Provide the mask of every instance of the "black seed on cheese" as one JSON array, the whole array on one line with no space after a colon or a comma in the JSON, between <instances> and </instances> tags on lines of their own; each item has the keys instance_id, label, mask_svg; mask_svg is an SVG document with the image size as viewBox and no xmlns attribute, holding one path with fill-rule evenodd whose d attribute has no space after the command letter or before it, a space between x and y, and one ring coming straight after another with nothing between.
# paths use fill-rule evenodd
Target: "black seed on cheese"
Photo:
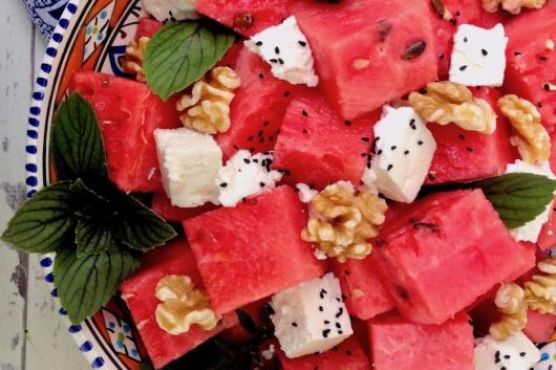
<instances>
[{"instance_id":1,"label":"black seed on cheese","mask_svg":"<svg viewBox=\"0 0 556 370\"><path fill-rule=\"evenodd\" d=\"M404 153L404 155L407 155L411 152L409 150L405 150Z\"/></svg>"},{"instance_id":2,"label":"black seed on cheese","mask_svg":"<svg viewBox=\"0 0 556 370\"><path fill-rule=\"evenodd\" d=\"M381 148L379 151L378 149L377 155L381 155L383 152Z\"/></svg>"},{"instance_id":3,"label":"black seed on cheese","mask_svg":"<svg viewBox=\"0 0 556 370\"><path fill-rule=\"evenodd\" d=\"M465 71L467 69L467 65L462 65L464 66L459 67L460 72L461 71Z\"/></svg>"},{"instance_id":4,"label":"black seed on cheese","mask_svg":"<svg viewBox=\"0 0 556 370\"><path fill-rule=\"evenodd\" d=\"M467 43L468 41L467 37L464 37L463 41L465 42L463 43Z\"/></svg>"},{"instance_id":5,"label":"black seed on cheese","mask_svg":"<svg viewBox=\"0 0 556 370\"><path fill-rule=\"evenodd\" d=\"M298 41L298 44L303 47L307 46L307 43L304 41L300 41L302 40Z\"/></svg>"},{"instance_id":6,"label":"black seed on cheese","mask_svg":"<svg viewBox=\"0 0 556 370\"><path fill-rule=\"evenodd\" d=\"M270 63L274 63L274 64L278 63L278 59L273 58L269 60Z\"/></svg>"},{"instance_id":7,"label":"black seed on cheese","mask_svg":"<svg viewBox=\"0 0 556 370\"><path fill-rule=\"evenodd\" d=\"M390 163L387 168L387 171L390 171L393 167L392 163L391 165Z\"/></svg>"},{"instance_id":8,"label":"black seed on cheese","mask_svg":"<svg viewBox=\"0 0 556 370\"><path fill-rule=\"evenodd\" d=\"M324 298L327 293L328 292L324 289L321 289L320 293L319 294L321 299L325 299Z\"/></svg>"},{"instance_id":9,"label":"black seed on cheese","mask_svg":"<svg viewBox=\"0 0 556 370\"><path fill-rule=\"evenodd\" d=\"M318 308L320 312L323 312L324 311L323 306L319 306Z\"/></svg>"},{"instance_id":10,"label":"black seed on cheese","mask_svg":"<svg viewBox=\"0 0 556 370\"><path fill-rule=\"evenodd\" d=\"M283 59L279 58L278 59L279 64L284 65L285 63Z\"/></svg>"},{"instance_id":11,"label":"black seed on cheese","mask_svg":"<svg viewBox=\"0 0 556 370\"><path fill-rule=\"evenodd\" d=\"M422 144L423 146L423 141L421 140L420 140L416 143L421 146Z\"/></svg>"},{"instance_id":12,"label":"black seed on cheese","mask_svg":"<svg viewBox=\"0 0 556 370\"><path fill-rule=\"evenodd\" d=\"M260 46L259 47L263 45L263 42L261 41L257 41L256 44L256 46Z\"/></svg>"},{"instance_id":13,"label":"black seed on cheese","mask_svg":"<svg viewBox=\"0 0 556 370\"><path fill-rule=\"evenodd\" d=\"M263 188L267 185L263 182L260 182L259 184L261 188Z\"/></svg>"},{"instance_id":14,"label":"black seed on cheese","mask_svg":"<svg viewBox=\"0 0 556 370\"><path fill-rule=\"evenodd\" d=\"M524 352L520 352L520 354L518 354L522 357L525 357L526 355L526 353Z\"/></svg>"},{"instance_id":15,"label":"black seed on cheese","mask_svg":"<svg viewBox=\"0 0 556 370\"><path fill-rule=\"evenodd\" d=\"M326 320L324 320L324 324L326 325L330 324L330 321Z\"/></svg>"},{"instance_id":16,"label":"black seed on cheese","mask_svg":"<svg viewBox=\"0 0 556 370\"><path fill-rule=\"evenodd\" d=\"M226 188L228 184L226 182L220 183L219 187L220 186L222 188Z\"/></svg>"},{"instance_id":17,"label":"black seed on cheese","mask_svg":"<svg viewBox=\"0 0 556 370\"><path fill-rule=\"evenodd\" d=\"M409 124L410 124L411 129L415 130L417 129L416 125L416 121L415 119L411 119Z\"/></svg>"},{"instance_id":18,"label":"black seed on cheese","mask_svg":"<svg viewBox=\"0 0 556 370\"><path fill-rule=\"evenodd\" d=\"M335 326L337 327L335 328L341 329L341 324L338 322L336 322Z\"/></svg>"},{"instance_id":19,"label":"black seed on cheese","mask_svg":"<svg viewBox=\"0 0 556 370\"><path fill-rule=\"evenodd\" d=\"M276 46L274 50L276 54L280 54L280 50L278 46Z\"/></svg>"},{"instance_id":20,"label":"black seed on cheese","mask_svg":"<svg viewBox=\"0 0 556 370\"><path fill-rule=\"evenodd\" d=\"M337 318L341 317L342 316L344 312L342 307L341 306L335 316Z\"/></svg>"},{"instance_id":21,"label":"black seed on cheese","mask_svg":"<svg viewBox=\"0 0 556 370\"><path fill-rule=\"evenodd\" d=\"M394 151L397 149L397 146L393 145L395 146L391 146L391 150Z\"/></svg>"},{"instance_id":22,"label":"black seed on cheese","mask_svg":"<svg viewBox=\"0 0 556 370\"><path fill-rule=\"evenodd\" d=\"M485 49L481 49L482 54L483 56L487 56L488 55L488 51Z\"/></svg>"},{"instance_id":23,"label":"black seed on cheese","mask_svg":"<svg viewBox=\"0 0 556 370\"><path fill-rule=\"evenodd\" d=\"M330 329L326 329L324 330L323 330L322 334L324 338L327 338L331 331Z\"/></svg>"},{"instance_id":24,"label":"black seed on cheese","mask_svg":"<svg viewBox=\"0 0 556 370\"><path fill-rule=\"evenodd\" d=\"M294 327L298 327L298 324L296 322L292 322L291 325Z\"/></svg>"},{"instance_id":25,"label":"black seed on cheese","mask_svg":"<svg viewBox=\"0 0 556 370\"><path fill-rule=\"evenodd\" d=\"M505 360L506 359L510 359L512 357L509 355L504 355Z\"/></svg>"},{"instance_id":26,"label":"black seed on cheese","mask_svg":"<svg viewBox=\"0 0 556 370\"><path fill-rule=\"evenodd\" d=\"M244 163L249 164L251 163L251 160L247 158L245 158L243 159Z\"/></svg>"},{"instance_id":27,"label":"black seed on cheese","mask_svg":"<svg viewBox=\"0 0 556 370\"><path fill-rule=\"evenodd\" d=\"M339 330L337 331L338 335L342 335L343 333L343 331L341 330Z\"/></svg>"}]
</instances>

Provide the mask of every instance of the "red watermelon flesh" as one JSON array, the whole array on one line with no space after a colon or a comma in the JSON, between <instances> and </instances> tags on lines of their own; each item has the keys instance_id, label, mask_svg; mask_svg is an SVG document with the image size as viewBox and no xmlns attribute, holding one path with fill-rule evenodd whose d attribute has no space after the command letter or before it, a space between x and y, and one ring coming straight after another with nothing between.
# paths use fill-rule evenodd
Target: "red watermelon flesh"
<instances>
[{"instance_id":1,"label":"red watermelon flesh","mask_svg":"<svg viewBox=\"0 0 556 370\"><path fill-rule=\"evenodd\" d=\"M414 370L418 369L427 370L435 369L450 370L474 370L473 357L474 346L473 327L469 324L467 315L461 314L442 325L422 325L410 322L396 315L389 315L372 320L368 322L373 368L377 370Z\"/></svg>"},{"instance_id":2,"label":"red watermelon flesh","mask_svg":"<svg viewBox=\"0 0 556 370\"><path fill-rule=\"evenodd\" d=\"M265 314L265 309L268 304L268 299L265 298L242 307L240 309L250 317L258 328L261 328L263 325L272 324L267 322L267 316ZM247 331L241 323L238 324L222 332L221 337L226 340L234 342L244 342L253 339L253 335Z\"/></svg>"},{"instance_id":3,"label":"red watermelon flesh","mask_svg":"<svg viewBox=\"0 0 556 370\"><path fill-rule=\"evenodd\" d=\"M145 84L131 80L90 71L81 71L73 74L69 89L73 92L77 92L91 104L98 118L106 152L110 179L122 190L126 192L148 192L162 190L161 179L153 133L156 128L176 128L180 126L179 118L172 99L166 103L160 100Z\"/></svg>"},{"instance_id":4,"label":"red watermelon flesh","mask_svg":"<svg viewBox=\"0 0 556 370\"><path fill-rule=\"evenodd\" d=\"M231 105L231 128L225 133L217 136L217 141L227 159L240 149L246 149L255 152L264 152L273 149L279 132L280 126L288 105L292 98L300 88L274 78L271 73L269 65L263 61L260 57L243 47L238 56L236 63L231 65L241 79L241 86L235 90L235 96Z\"/></svg>"},{"instance_id":5,"label":"red watermelon flesh","mask_svg":"<svg viewBox=\"0 0 556 370\"><path fill-rule=\"evenodd\" d=\"M440 79L447 79L448 75L453 45L453 36L460 24L471 24L485 28L490 28L505 19L502 13L489 13L483 10L482 5L482 0L444 0L440 1L430 1L429 5L431 13L431 20L436 41L436 53L438 60L439 75ZM446 16L443 18L433 4L437 3L443 4L445 9L451 17Z\"/></svg>"},{"instance_id":6,"label":"red watermelon flesh","mask_svg":"<svg viewBox=\"0 0 556 370\"><path fill-rule=\"evenodd\" d=\"M160 328L155 319L155 310L159 302L155 295L155 287L164 276L172 274L190 276L197 287L203 287L202 282L195 264L194 257L186 241L181 240L155 250L144 255L141 268L121 286L122 297L127 304L149 354L150 359L155 367L159 369L188 352L207 340L216 335L224 329L237 324L237 316L233 313L224 316L223 323L211 331L206 331L195 325L191 327L190 331L181 335L171 335Z\"/></svg>"},{"instance_id":7,"label":"red watermelon flesh","mask_svg":"<svg viewBox=\"0 0 556 370\"><path fill-rule=\"evenodd\" d=\"M527 316L527 324L523 331L523 332L531 341L539 343L549 342L553 337L555 333L556 327L556 316L548 314L541 314L533 310L529 310Z\"/></svg>"},{"instance_id":8,"label":"red watermelon flesh","mask_svg":"<svg viewBox=\"0 0 556 370\"><path fill-rule=\"evenodd\" d=\"M209 204L194 208L181 208L172 205L170 200L165 192L156 192L154 195L151 205L152 210L161 217L168 221L175 222L180 222L200 215L206 212L216 209L216 206Z\"/></svg>"},{"instance_id":9,"label":"red watermelon flesh","mask_svg":"<svg viewBox=\"0 0 556 370\"><path fill-rule=\"evenodd\" d=\"M151 18L141 18L138 23L135 39L137 42L140 38L145 37L152 38L158 31L163 25L163 23Z\"/></svg>"},{"instance_id":10,"label":"red watermelon flesh","mask_svg":"<svg viewBox=\"0 0 556 370\"><path fill-rule=\"evenodd\" d=\"M438 193L425 198L412 205L385 226L379 240L375 242L378 270L400 313L406 318L414 322L426 324L440 324L455 316L458 312L469 306L499 283L515 279L516 272L526 271L535 265L535 250L516 243L494 209L481 190Z\"/></svg>"},{"instance_id":11,"label":"red watermelon flesh","mask_svg":"<svg viewBox=\"0 0 556 370\"><path fill-rule=\"evenodd\" d=\"M485 134L464 130L453 124L443 126L433 123L427 125L436 140L437 146L429 171L426 184L438 184L464 181L498 175L504 173L507 165L513 161L514 157L513 150L509 141L511 135L510 126L507 120L498 112L497 127L493 134ZM473 90L475 96L485 100L493 106L497 108L497 100L501 95L496 89L486 88L477 88Z\"/></svg>"},{"instance_id":12,"label":"red watermelon flesh","mask_svg":"<svg viewBox=\"0 0 556 370\"><path fill-rule=\"evenodd\" d=\"M371 139L371 127L373 122L369 122L347 125L329 105L325 99L316 93L311 93L295 98L289 105L284 118L275 148L274 167L285 172L285 179L289 184L304 183L310 184L317 189L321 189L340 180L348 180L355 184L359 184L366 165Z\"/></svg>"},{"instance_id":13,"label":"red watermelon flesh","mask_svg":"<svg viewBox=\"0 0 556 370\"><path fill-rule=\"evenodd\" d=\"M553 204L553 208L551 212L549 220L544 224L538 239L537 244L541 250L546 251L555 247L556 247L556 213L555 211L556 207L556 203ZM556 197L554 201L556 202Z\"/></svg>"},{"instance_id":14,"label":"red watermelon flesh","mask_svg":"<svg viewBox=\"0 0 556 370\"><path fill-rule=\"evenodd\" d=\"M324 272L323 266L314 257L312 247L301 239L301 232L307 221L307 214L295 191L287 186L281 186L264 193L258 197L247 200L234 208L221 208L184 222L184 227L197 260L199 269L213 305L218 313L225 313L268 296L298 283L318 277Z\"/></svg>"},{"instance_id":15,"label":"red watermelon flesh","mask_svg":"<svg viewBox=\"0 0 556 370\"><path fill-rule=\"evenodd\" d=\"M421 87L437 78L437 67L432 27L428 21L429 9L426 1L389 0L329 1L300 0L291 2L291 11L297 18L299 25L311 44L320 81L320 87L345 119L351 119L378 108L388 101Z\"/></svg>"},{"instance_id":16,"label":"red watermelon flesh","mask_svg":"<svg viewBox=\"0 0 556 370\"><path fill-rule=\"evenodd\" d=\"M249 37L271 26L281 23L289 14L287 8L288 0L198 0L196 3L196 10L200 13L208 17L213 19L226 26L232 28L241 35Z\"/></svg>"},{"instance_id":17,"label":"red watermelon flesh","mask_svg":"<svg viewBox=\"0 0 556 370\"><path fill-rule=\"evenodd\" d=\"M340 280L342 291L346 297L345 301L350 314L362 320L367 320L377 315L388 311L394 308L394 303L376 270L373 256L362 260L356 260L350 259L344 263L333 261L331 267L335 274Z\"/></svg>"},{"instance_id":18,"label":"red watermelon flesh","mask_svg":"<svg viewBox=\"0 0 556 370\"><path fill-rule=\"evenodd\" d=\"M507 53L508 59L504 89L508 92L514 93L529 100L539 108L542 116L542 123L552 132L556 124L556 91L551 91L550 84L556 87L556 49L547 46L548 39L556 43L556 2L552 1L540 11L528 12L521 16L514 18L506 24L506 32L509 38Z\"/></svg>"},{"instance_id":19,"label":"red watermelon flesh","mask_svg":"<svg viewBox=\"0 0 556 370\"><path fill-rule=\"evenodd\" d=\"M320 354L310 355L293 359L287 358L283 351L278 350L278 356L283 370L340 370L370 370L370 365L367 356L356 338L352 336L337 346L330 350Z\"/></svg>"}]
</instances>

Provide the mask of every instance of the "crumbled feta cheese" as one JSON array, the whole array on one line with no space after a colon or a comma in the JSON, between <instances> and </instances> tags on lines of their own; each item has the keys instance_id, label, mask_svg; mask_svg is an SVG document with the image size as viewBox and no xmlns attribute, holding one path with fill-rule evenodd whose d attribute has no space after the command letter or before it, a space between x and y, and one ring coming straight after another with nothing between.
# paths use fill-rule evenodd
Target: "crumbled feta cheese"
<instances>
[{"instance_id":1,"label":"crumbled feta cheese","mask_svg":"<svg viewBox=\"0 0 556 370\"><path fill-rule=\"evenodd\" d=\"M200 133L184 128L178 129L157 129L154 133L164 187L173 205L186 208L200 206L215 199L218 194L218 188L214 183L215 178L222 165L222 151L212 136Z\"/></svg>"},{"instance_id":2,"label":"crumbled feta cheese","mask_svg":"<svg viewBox=\"0 0 556 370\"><path fill-rule=\"evenodd\" d=\"M541 354L540 362L533 368L536 370L556 370L556 342L552 342L543 346L540 350Z\"/></svg>"},{"instance_id":3,"label":"crumbled feta cheese","mask_svg":"<svg viewBox=\"0 0 556 370\"><path fill-rule=\"evenodd\" d=\"M199 18L199 16L195 11L196 0L142 0L145 10L159 21L163 22L180 20L195 19Z\"/></svg>"},{"instance_id":4,"label":"crumbled feta cheese","mask_svg":"<svg viewBox=\"0 0 556 370\"><path fill-rule=\"evenodd\" d=\"M512 234L517 241L527 241L535 243L539 236L543 226L548 220L550 216L550 211L553 201L546 206L545 211L539 215L533 220L520 227L511 230ZM509 164L506 169L506 173L529 173L547 176L552 179L556 179L556 176L552 173L549 161L538 165L532 165L521 160L516 160L513 164Z\"/></svg>"},{"instance_id":5,"label":"crumbled feta cheese","mask_svg":"<svg viewBox=\"0 0 556 370\"><path fill-rule=\"evenodd\" d=\"M416 112L410 107L393 108L386 106L381 120L374 126L375 140L375 154L371 161L371 170L374 174L367 174L369 179L376 177L375 184L379 191L387 198L401 202L410 203L414 201L425 179L436 149L436 143L431 133Z\"/></svg>"},{"instance_id":6,"label":"crumbled feta cheese","mask_svg":"<svg viewBox=\"0 0 556 370\"><path fill-rule=\"evenodd\" d=\"M371 170L371 162L368 162L370 163L366 166L363 174L361 180L362 183L361 190L366 191L372 194L377 195L379 194L379 191L376 185L377 177L376 173L375 172Z\"/></svg>"},{"instance_id":7,"label":"crumbled feta cheese","mask_svg":"<svg viewBox=\"0 0 556 370\"><path fill-rule=\"evenodd\" d=\"M490 336L485 337L477 340L476 346L474 352L474 370L498 370L502 369L511 370L530 370L541 358L539 350L535 346L522 332L518 332L507 340L503 341L497 341Z\"/></svg>"},{"instance_id":8,"label":"crumbled feta cheese","mask_svg":"<svg viewBox=\"0 0 556 370\"><path fill-rule=\"evenodd\" d=\"M276 26L270 27L255 35L250 39L245 42L246 47L253 52L261 56L265 61L271 65L272 74L277 78L287 81L292 84L305 84L311 87L317 86L319 80L314 70L314 62L311 49L307 39L298 26L295 16L291 16L282 23Z\"/></svg>"},{"instance_id":9,"label":"crumbled feta cheese","mask_svg":"<svg viewBox=\"0 0 556 370\"><path fill-rule=\"evenodd\" d=\"M298 191L299 197L302 203L310 203L313 199L318 193L318 191L313 189L308 185L303 183L299 183L295 185Z\"/></svg>"},{"instance_id":10,"label":"crumbled feta cheese","mask_svg":"<svg viewBox=\"0 0 556 370\"><path fill-rule=\"evenodd\" d=\"M271 170L273 159L273 153L269 152L263 153L259 153L252 155L248 150L240 150L231 157L223 168L221 168L216 177L215 183L220 189L220 193L218 199L221 204L226 207L234 207L244 198L254 196L274 187L276 183L281 180L282 174L277 171Z\"/></svg>"},{"instance_id":11,"label":"crumbled feta cheese","mask_svg":"<svg viewBox=\"0 0 556 370\"><path fill-rule=\"evenodd\" d=\"M450 73L450 81L462 84L468 86L502 86L504 79L506 64L506 47L509 39L506 37L504 28L500 23L491 29L485 29L467 24L458 26L458 30L454 36L454 46L451 60Z\"/></svg>"},{"instance_id":12,"label":"crumbled feta cheese","mask_svg":"<svg viewBox=\"0 0 556 370\"><path fill-rule=\"evenodd\" d=\"M277 293L271 298L271 305L275 313L270 317L275 326L275 334L279 341L282 349L288 358L293 358L329 350L353 334L349 314L343 301L339 280L331 272L320 278L314 279Z\"/></svg>"},{"instance_id":13,"label":"crumbled feta cheese","mask_svg":"<svg viewBox=\"0 0 556 370\"><path fill-rule=\"evenodd\" d=\"M275 352L275 348L274 344L270 344L269 348L267 350L263 350L261 353L261 356L265 359L269 361L274 357Z\"/></svg>"}]
</instances>

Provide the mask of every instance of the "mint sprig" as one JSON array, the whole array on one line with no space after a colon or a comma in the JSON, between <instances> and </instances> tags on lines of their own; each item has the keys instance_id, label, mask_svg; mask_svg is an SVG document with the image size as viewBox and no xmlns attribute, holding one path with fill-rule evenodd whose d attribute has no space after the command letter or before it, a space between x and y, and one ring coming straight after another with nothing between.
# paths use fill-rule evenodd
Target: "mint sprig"
<instances>
[{"instance_id":1,"label":"mint sprig","mask_svg":"<svg viewBox=\"0 0 556 370\"><path fill-rule=\"evenodd\" d=\"M183 90L199 79L213 67L225 54L235 40L235 36L227 30L211 25L204 21L188 21L190 22L170 23L165 25L149 40L145 54L143 67L148 84L153 91L164 100L176 93Z\"/></svg>"},{"instance_id":2,"label":"mint sprig","mask_svg":"<svg viewBox=\"0 0 556 370\"><path fill-rule=\"evenodd\" d=\"M56 286L63 306L72 322L77 323L98 311L116 292L122 281L138 268L141 252L163 245L177 235L171 226L132 196L118 190L108 179L105 153L101 135L96 117L90 104L77 94L73 94L60 107L55 119L50 142L58 175L64 180L43 189L23 204L10 221L1 238L14 249L28 253L39 253L56 252L54 273Z\"/></svg>"}]
</instances>

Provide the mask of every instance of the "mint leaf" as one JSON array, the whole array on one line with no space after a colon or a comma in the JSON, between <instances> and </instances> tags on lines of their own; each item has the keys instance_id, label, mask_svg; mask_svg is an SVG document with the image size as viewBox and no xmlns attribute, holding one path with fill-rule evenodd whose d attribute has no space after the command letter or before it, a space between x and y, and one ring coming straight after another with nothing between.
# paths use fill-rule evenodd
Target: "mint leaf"
<instances>
[{"instance_id":1,"label":"mint leaf","mask_svg":"<svg viewBox=\"0 0 556 370\"><path fill-rule=\"evenodd\" d=\"M486 196L496 209L502 220L508 228L513 229L522 226L528 222L533 220L542 213L554 198L554 193L556 190L556 181L545 176L527 173L513 173L472 182L466 185L472 187L478 187L482 189Z\"/></svg>"},{"instance_id":2,"label":"mint leaf","mask_svg":"<svg viewBox=\"0 0 556 370\"><path fill-rule=\"evenodd\" d=\"M90 104L75 92L65 101L60 106L54 118L51 139L51 148L55 161L58 177L63 180L106 178L107 176L105 152L100 131L95 114Z\"/></svg>"},{"instance_id":3,"label":"mint leaf","mask_svg":"<svg viewBox=\"0 0 556 370\"><path fill-rule=\"evenodd\" d=\"M130 248L141 251L146 251L165 244L168 241L174 238L177 234L173 228L161 218L140 202L127 194L123 194L118 200L117 210L118 214L118 222L116 226L117 230L115 234L118 240Z\"/></svg>"},{"instance_id":4,"label":"mint leaf","mask_svg":"<svg viewBox=\"0 0 556 370\"><path fill-rule=\"evenodd\" d=\"M77 254L79 258L101 253L105 252L112 247L117 245L113 235L111 226L101 218L78 218L75 230L75 240L77 247Z\"/></svg>"},{"instance_id":5,"label":"mint leaf","mask_svg":"<svg viewBox=\"0 0 556 370\"><path fill-rule=\"evenodd\" d=\"M73 323L78 323L97 312L117 291L121 283L139 267L139 260L133 255L124 249L117 249L113 248L105 252L81 258L77 257L76 250L66 249L57 253L54 267L55 283L62 305L67 312L70 319Z\"/></svg>"},{"instance_id":6,"label":"mint leaf","mask_svg":"<svg viewBox=\"0 0 556 370\"><path fill-rule=\"evenodd\" d=\"M221 59L235 40L235 36L227 31L214 27L209 27L206 23L196 22L182 22L180 23L169 23L163 26L149 41L145 55L143 68L149 85L154 92L164 100L166 100L175 93L183 90L199 79Z\"/></svg>"},{"instance_id":7,"label":"mint leaf","mask_svg":"<svg viewBox=\"0 0 556 370\"><path fill-rule=\"evenodd\" d=\"M15 249L28 253L43 253L52 252L68 243L72 243L74 236L75 218L74 214L76 204L74 195L70 190L70 182L60 182L43 189L21 206L9 222L7 228L0 238Z\"/></svg>"}]
</instances>

